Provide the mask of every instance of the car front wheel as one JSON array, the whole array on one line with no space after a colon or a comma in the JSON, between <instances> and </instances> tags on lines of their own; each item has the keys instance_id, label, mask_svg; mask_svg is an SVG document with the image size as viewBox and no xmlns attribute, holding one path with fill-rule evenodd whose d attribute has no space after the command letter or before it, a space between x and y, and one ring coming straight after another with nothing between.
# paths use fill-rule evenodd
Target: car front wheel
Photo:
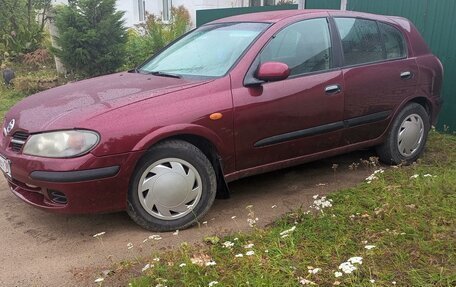
<instances>
[{"instance_id":1,"label":"car front wheel","mask_svg":"<svg viewBox=\"0 0 456 287\"><path fill-rule=\"evenodd\" d=\"M386 140L383 144L377 147L377 153L382 161L388 164L409 164L417 160L423 151L425 146L430 126L430 121L429 116L424 107L416 103L411 103L404 108L397 116L393 122Z\"/></svg>"},{"instance_id":2,"label":"car front wheel","mask_svg":"<svg viewBox=\"0 0 456 287\"><path fill-rule=\"evenodd\" d=\"M130 185L128 196L128 213L133 220L141 226L149 230L158 231L169 231L186 228L199 220L209 209L214 201L216 193L216 176L212 165L206 156L196 147L188 142L177 140L171 140L158 144L151 149L147 153L139 162Z\"/></svg>"}]
</instances>

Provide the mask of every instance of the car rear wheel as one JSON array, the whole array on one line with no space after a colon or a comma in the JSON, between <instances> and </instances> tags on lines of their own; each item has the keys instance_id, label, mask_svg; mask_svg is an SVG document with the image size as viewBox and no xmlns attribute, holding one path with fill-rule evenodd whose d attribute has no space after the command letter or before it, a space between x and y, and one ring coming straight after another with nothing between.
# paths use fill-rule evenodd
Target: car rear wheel
<instances>
[{"instance_id":1,"label":"car rear wheel","mask_svg":"<svg viewBox=\"0 0 456 287\"><path fill-rule=\"evenodd\" d=\"M128 213L133 220L146 229L156 231L169 231L186 228L199 220L209 209L215 199L216 191L216 175L212 165L205 155L195 146L185 141L171 140L159 144L152 148L139 162L130 185L128 196Z\"/></svg>"},{"instance_id":2,"label":"car rear wheel","mask_svg":"<svg viewBox=\"0 0 456 287\"><path fill-rule=\"evenodd\" d=\"M380 158L380 160L388 164L409 164L417 160L423 151L427 138L430 127L430 123L429 116L423 106L415 103L411 103L404 108L398 115L394 121L385 142L381 145L377 147L377 152Z\"/></svg>"}]
</instances>

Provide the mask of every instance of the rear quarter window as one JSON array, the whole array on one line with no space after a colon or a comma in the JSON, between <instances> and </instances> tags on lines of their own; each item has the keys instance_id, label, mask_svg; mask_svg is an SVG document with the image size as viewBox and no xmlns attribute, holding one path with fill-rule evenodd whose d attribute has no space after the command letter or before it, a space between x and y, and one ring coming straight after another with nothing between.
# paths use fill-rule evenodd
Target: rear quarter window
<instances>
[{"instance_id":1,"label":"rear quarter window","mask_svg":"<svg viewBox=\"0 0 456 287\"><path fill-rule=\"evenodd\" d=\"M393 59L406 57L407 52L406 51L406 46L403 35L399 30L394 27L390 25L378 22L381 35L384 42L386 53L386 59Z\"/></svg>"}]
</instances>

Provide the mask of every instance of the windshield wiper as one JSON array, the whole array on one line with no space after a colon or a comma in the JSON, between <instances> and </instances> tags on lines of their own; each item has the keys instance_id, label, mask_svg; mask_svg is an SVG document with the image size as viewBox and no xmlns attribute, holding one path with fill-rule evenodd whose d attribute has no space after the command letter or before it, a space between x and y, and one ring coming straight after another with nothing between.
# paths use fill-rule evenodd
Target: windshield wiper
<instances>
[{"instance_id":1,"label":"windshield wiper","mask_svg":"<svg viewBox=\"0 0 456 287\"><path fill-rule=\"evenodd\" d=\"M177 74L170 73L159 71L151 71L146 74L150 74L152 75L165 77L178 78L182 78L182 76Z\"/></svg>"}]
</instances>

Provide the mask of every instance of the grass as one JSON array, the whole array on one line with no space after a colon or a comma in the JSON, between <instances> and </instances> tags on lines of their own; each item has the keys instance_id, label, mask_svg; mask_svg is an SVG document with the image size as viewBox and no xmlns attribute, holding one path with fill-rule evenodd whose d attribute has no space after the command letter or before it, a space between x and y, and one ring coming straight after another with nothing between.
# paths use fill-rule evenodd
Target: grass
<instances>
[{"instance_id":1,"label":"grass","mask_svg":"<svg viewBox=\"0 0 456 287\"><path fill-rule=\"evenodd\" d=\"M5 114L13 105L26 96L25 93L16 90L12 88L7 87L3 84L0 84L0 121L2 120Z\"/></svg>"},{"instance_id":2,"label":"grass","mask_svg":"<svg viewBox=\"0 0 456 287\"><path fill-rule=\"evenodd\" d=\"M153 254L148 260L122 264L129 275L131 286L209 286L210 282L217 281L213 286L298 286L315 284L319 286L418 286L456 286L456 228L456 137L432 132L426 152L422 160L412 166L393 168L377 174L378 179L329 195L333 206L320 211L314 210L310 213L299 210L288 214L270 227L263 229L255 229L249 234L236 234L202 247L183 245L177 250ZM354 272L336 278L334 272L339 271L339 265L354 256L363 257L362 264L352 264L357 268ZM191 262L197 258L216 261L215 266L200 266ZM308 268L322 268L317 274L311 274ZM142 272L141 270L146 262L154 266ZM296 226L284 238L280 233ZM229 248L222 246L227 240L235 244ZM365 249L365 245L376 245L372 250ZM255 251L252 256L245 255L248 250ZM244 248L248 244L255 244L249 249ZM154 257L160 257L160 262L153 261ZM234 256L243 253L243 258Z\"/></svg>"},{"instance_id":3,"label":"grass","mask_svg":"<svg viewBox=\"0 0 456 287\"><path fill-rule=\"evenodd\" d=\"M24 65L19 64L15 64L14 68L16 75L16 81L21 78L20 84L24 85L36 85L36 81L44 81L50 79L58 79L58 83L62 84L70 80L58 75L52 65L44 66L38 69L32 69ZM22 99L37 91L29 91L25 86L21 89L18 87L15 88L13 85L7 86L3 83L3 79L0 74L0 122L8 110L15 104Z\"/></svg>"}]
</instances>

